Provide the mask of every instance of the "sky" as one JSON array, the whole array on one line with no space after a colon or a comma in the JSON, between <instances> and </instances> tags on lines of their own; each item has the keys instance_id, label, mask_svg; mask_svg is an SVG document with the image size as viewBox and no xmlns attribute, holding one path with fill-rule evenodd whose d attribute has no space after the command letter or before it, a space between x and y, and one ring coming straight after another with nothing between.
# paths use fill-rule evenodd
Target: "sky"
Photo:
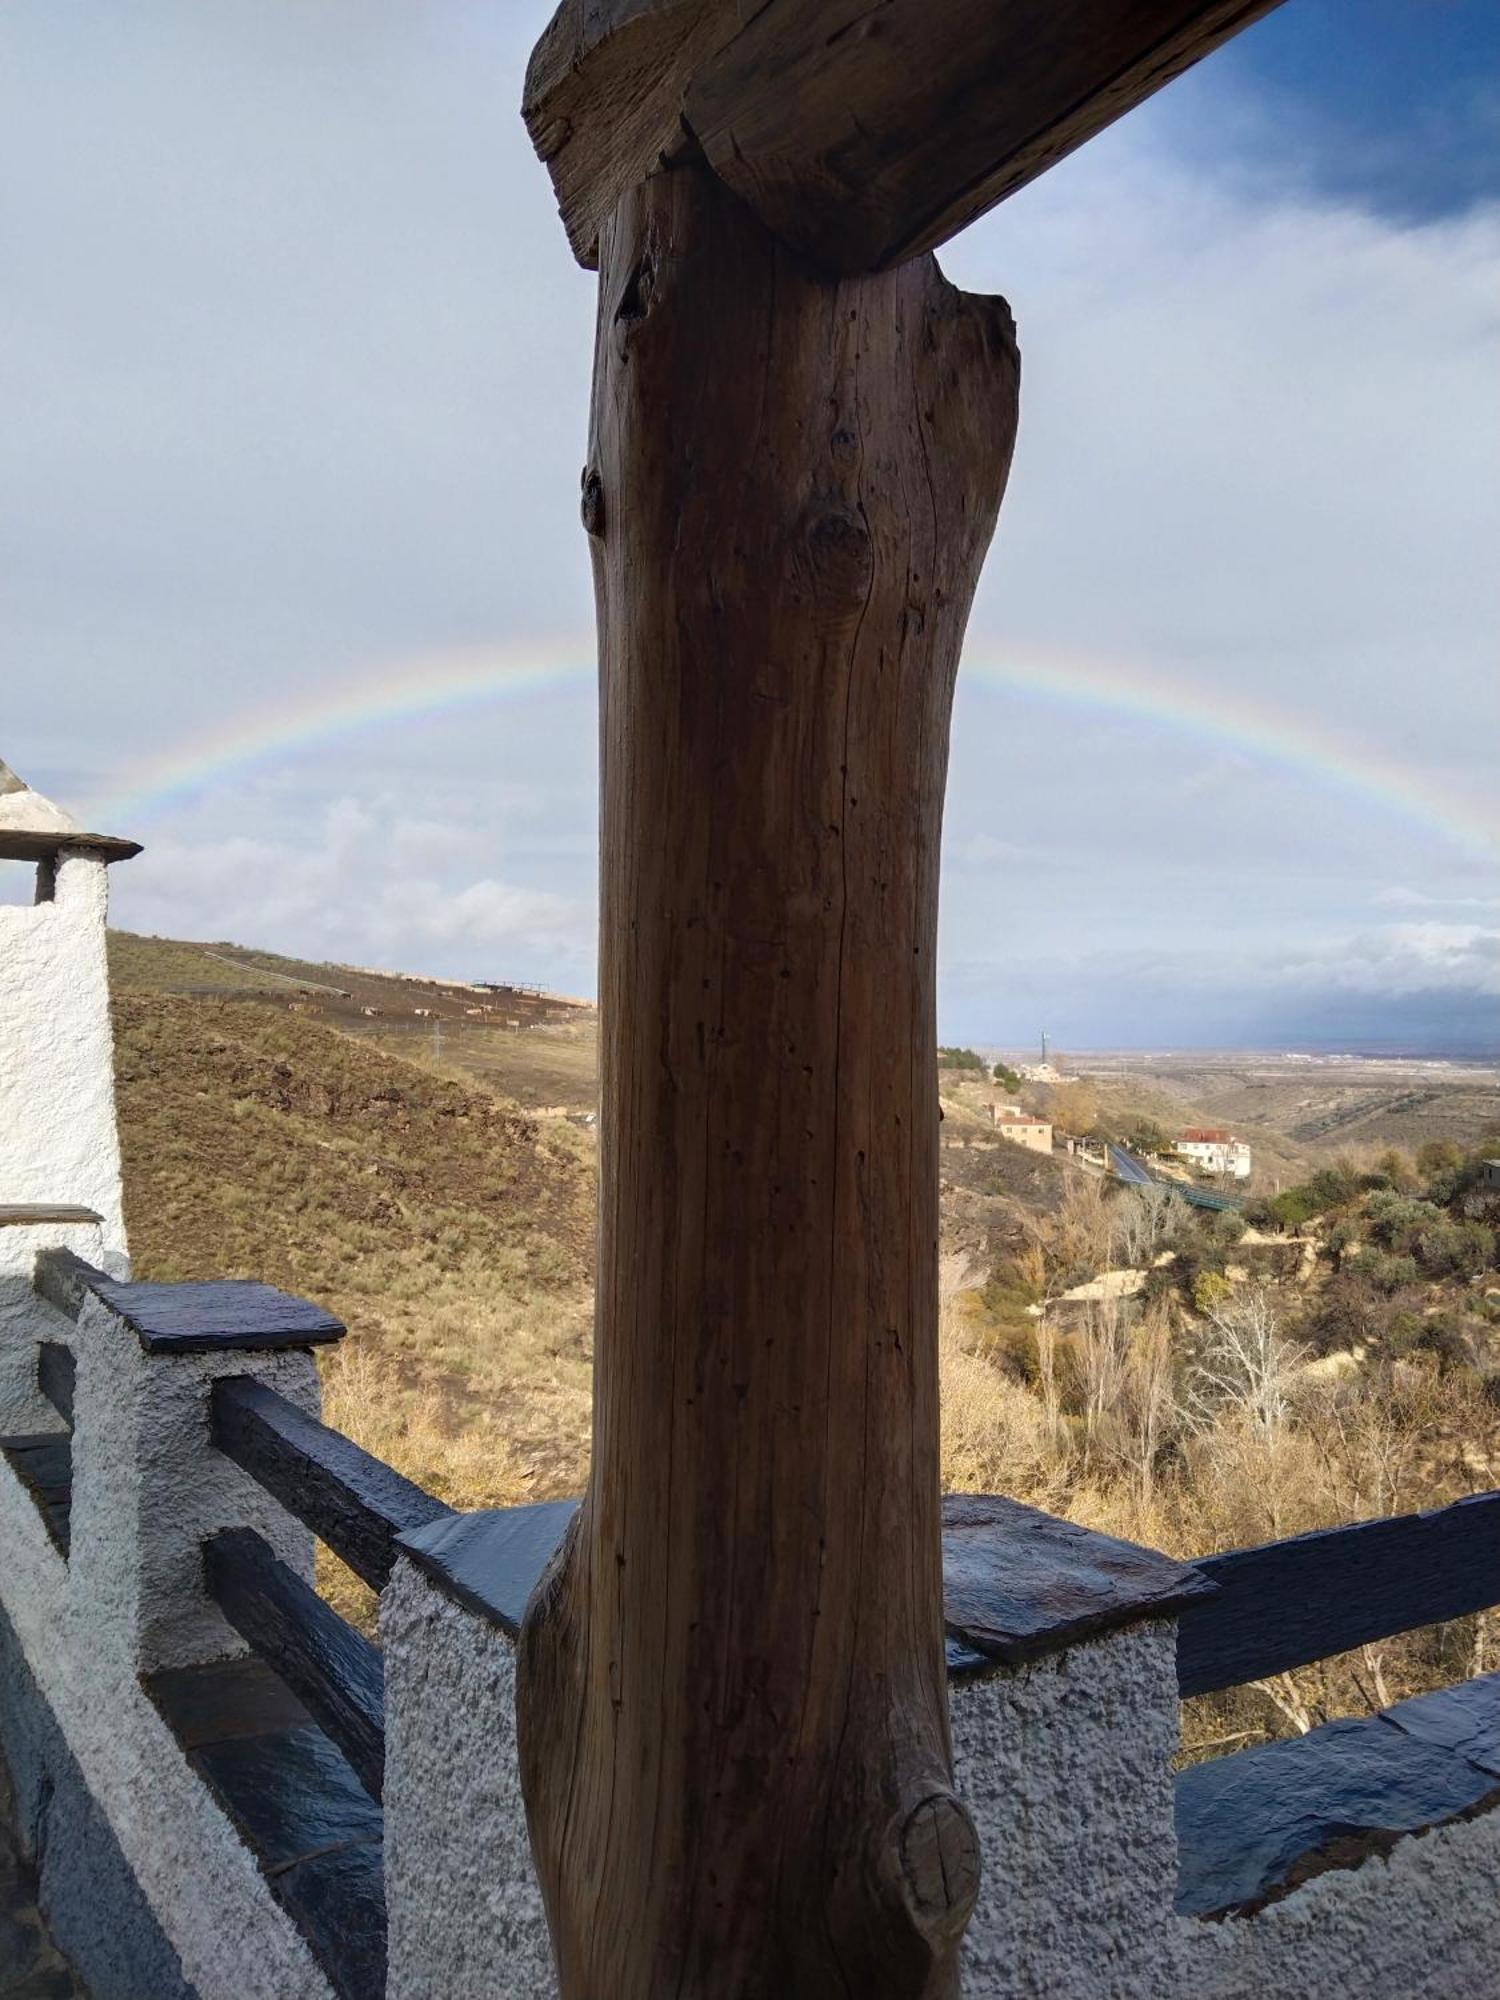
<instances>
[{"instance_id":1,"label":"sky","mask_svg":"<svg viewBox=\"0 0 1500 2000\"><path fill-rule=\"evenodd\" d=\"M516 111L526 54L550 9L540 0L6 0L0 40L0 756L98 829L143 840L146 853L113 873L117 923L401 970L595 989L596 802L591 590L576 497L586 426L594 280L575 266ZM955 281L1011 300L1023 349L1022 427L1009 491L973 612L955 714L940 928L940 1025L944 1040L1075 1048L1216 1046L1500 1050L1500 366L1500 12L1487 0L1293 0L944 248Z\"/></svg>"}]
</instances>

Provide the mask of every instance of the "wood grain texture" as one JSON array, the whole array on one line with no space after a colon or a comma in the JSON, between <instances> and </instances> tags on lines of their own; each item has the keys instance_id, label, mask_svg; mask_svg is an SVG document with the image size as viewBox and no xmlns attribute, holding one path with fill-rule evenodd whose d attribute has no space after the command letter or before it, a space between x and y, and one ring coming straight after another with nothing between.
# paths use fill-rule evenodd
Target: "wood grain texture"
<instances>
[{"instance_id":1,"label":"wood grain texture","mask_svg":"<svg viewBox=\"0 0 1500 2000\"><path fill-rule=\"evenodd\" d=\"M396 1535L451 1517L453 1510L342 1435L319 1422L271 1388L244 1376L218 1379L211 1388L213 1443L310 1528L373 1589L383 1589L394 1561Z\"/></svg>"},{"instance_id":2,"label":"wood grain texture","mask_svg":"<svg viewBox=\"0 0 1500 2000\"><path fill-rule=\"evenodd\" d=\"M599 233L622 193L647 178L683 139L681 106L695 67L734 33L737 0L564 0L533 51L524 87L522 113L538 154L548 168L569 242L580 263L591 270L597 266Z\"/></svg>"},{"instance_id":3,"label":"wood grain texture","mask_svg":"<svg viewBox=\"0 0 1500 2000\"><path fill-rule=\"evenodd\" d=\"M382 1665L376 1648L342 1619L251 1530L229 1530L204 1543L204 1568L209 1590L229 1622L275 1672L339 1748L374 1799L381 1798L384 1762L384 1698Z\"/></svg>"},{"instance_id":4,"label":"wood grain texture","mask_svg":"<svg viewBox=\"0 0 1500 2000\"><path fill-rule=\"evenodd\" d=\"M1183 1609L1178 1629L1178 1678L1184 1697L1237 1686L1404 1632L1490 1608L1500 1602L1500 1491L1471 1496L1440 1510L1366 1522L1200 1559L1194 1567L1218 1586L1215 1596Z\"/></svg>"},{"instance_id":5,"label":"wood grain texture","mask_svg":"<svg viewBox=\"0 0 1500 2000\"><path fill-rule=\"evenodd\" d=\"M945 0L771 0L693 77L684 106L687 122L714 168L777 234L831 271L882 270L939 245L1273 7L1276 0Z\"/></svg>"},{"instance_id":6,"label":"wood grain texture","mask_svg":"<svg viewBox=\"0 0 1500 2000\"><path fill-rule=\"evenodd\" d=\"M593 1460L587 1498L525 1614L518 1664L522 1774L566 2000L814 2000L949 1995L974 1881L973 1828L951 1794L943 1652L937 1404L937 1104L934 960L940 827L953 682L969 605L1009 471L1019 368L1008 308L956 292L926 259L876 279L830 282L780 246L701 164L687 164L628 193L604 231L587 499L600 630L602 823L601 1198Z\"/></svg>"},{"instance_id":7,"label":"wood grain texture","mask_svg":"<svg viewBox=\"0 0 1500 2000\"><path fill-rule=\"evenodd\" d=\"M776 233L829 270L850 273L887 268L941 243L1275 6L1275 0L942 0L761 0L564 0L533 56L522 104L528 127L554 182L564 223L579 261L594 266L600 227L622 195L692 137L724 179Z\"/></svg>"}]
</instances>

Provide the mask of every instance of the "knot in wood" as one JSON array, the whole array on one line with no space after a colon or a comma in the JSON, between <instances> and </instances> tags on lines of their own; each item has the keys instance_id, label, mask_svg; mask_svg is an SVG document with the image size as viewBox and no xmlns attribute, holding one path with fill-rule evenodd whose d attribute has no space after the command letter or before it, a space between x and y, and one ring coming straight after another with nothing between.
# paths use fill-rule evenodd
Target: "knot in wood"
<instances>
[{"instance_id":1,"label":"knot in wood","mask_svg":"<svg viewBox=\"0 0 1500 2000\"><path fill-rule=\"evenodd\" d=\"M823 610L859 610L868 598L873 578L874 554L871 534L862 515L845 505L820 506L805 519L803 534L815 601Z\"/></svg>"},{"instance_id":2,"label":"knot in wood","mask_svg":"<svg viewBox=\"0 0 1500 2000\"><path fill-rule=\"evenodd\" d=\"M980 1847L974 1823L960 1800L950 1791L933 1791L911 1808L895 1833L899 1882L905 1907L918 1933L938 1952L957 1942L968 1923L977 1898L981 1871Z\"/></svg>"},{"instance_id":3,"label":"knot in wood","mask_svg":"<svg viewBox=\"0 0 1500 2000\"><path fill-rule=\"evenodd\" d=\"M582 473L580 511L583 526L591 537L598 538L602 536L604 527L604 498L602 477L596 469L586 467Z\"/></svg>"},{"instance_id":4,"label":"knot in wood","mask_svg":"<svg viewBox=\"0 0 1500 2000\"><path fill-rule=\"evenodd\" d=\"M615 312L615 324L629 327L642 321L650 314L656 291L657 268L655 243L648 240L646 247L628 275Z\"/></svg>"}]
</instances>

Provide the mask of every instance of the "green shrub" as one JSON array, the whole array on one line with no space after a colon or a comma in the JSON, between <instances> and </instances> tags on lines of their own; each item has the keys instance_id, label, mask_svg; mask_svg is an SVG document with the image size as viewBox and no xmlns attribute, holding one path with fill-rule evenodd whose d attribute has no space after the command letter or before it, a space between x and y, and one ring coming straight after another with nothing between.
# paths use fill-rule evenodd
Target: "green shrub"
<instances>
[{"instance_id":1,"label":"green shrub","mask_svg":"<svg viewBox=\"0 0 1500 2000\"><path fill-rule=\"evenodd\" d=\"M1227 1277L1210 1269L1199 1271L1192 1284L1192 1298L1195 1309L1200 1313L1206 1315L1225 1302L1232 1294L1232 1287Z\"/></svg>"}]
</instances>

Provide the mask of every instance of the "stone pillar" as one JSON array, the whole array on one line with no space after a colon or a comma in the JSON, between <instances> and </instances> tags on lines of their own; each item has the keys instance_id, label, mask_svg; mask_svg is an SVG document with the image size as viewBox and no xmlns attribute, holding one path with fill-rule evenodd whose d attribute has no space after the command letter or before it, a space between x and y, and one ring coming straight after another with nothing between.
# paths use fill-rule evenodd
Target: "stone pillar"
<instances>
[{"instance_id":1,"label":"stone pillar","mask_svg":"<svg viewBox=\"0 0 1500 2000\"><path fill-rule=\"evenodd\" d=\"M163 1285L114 1282L56 1250L41 1257L29 1331L33 1362L42 1341L72 1355L72 1423L61 1423L63 1492L71 1498L70 1535L59 1536L25 1477L28 1443L0 1438L0 1741L38 1744L26 1782L45 1907L97 1991L175 2000L331 2000L332 1990L251 1849L208 1787L158 1702L159 1675L179 1685L197 1665L236 1658L247 1650L205 1591L201 1543L221 1529L252 1527L303 1577L312 1577L312 1536L211 1443L210 1390L215 1377L250 1374L315 1413L319 1397L311 1345L341 1336L341 1324L307 1303L253 1282Z\"/></svg>"},{"instance_id":2,"label":"stone pillar","mask_svg":"<svg viewBox=\"0 0 1500 2000\"><path fill-rule=\"evenodd\" d=\"M387 2000L444 2000L451 1995L486 1994L496 2000L553 2000L557 1987L547 1923L532 1859L517 1759L515 1722L516 1638L525 1603L574 1510L571 1502L455 1517L401 1537L403 1554L381 1599L380 1621L386 1676L385 1859L389 1946Z\"/></svg>"},{"instance_id":3,"label":"stone pillar","mask_svg":"<svg viewBox=\"0 0 1500 2000\"><path fill-rule=\"evenodd\" d=\"M316 1417L321 1390L311 1345L342 1337L341 1323L306 1302L249 1280L170 1285L84 1279L53 1258L54 1292L78 1284L72 1564L75 1590L87 1601L99 1645L122 1648L139 1674L233 1656L245 1648L205 1590L201 1547L221 1530L252 1528L304 1579L312 1581L314 1537L256 1482L211 1445L211 1384L221 1376L252 1376Z\"/></svg>"},{"instance_id":4,"label":"stone pillar","mask_svg":"<svg viewBox=\"0 0 1500 2000\"><path fill-rule=\"evenodd\" d=\"M944 1581L956 1787L978 1829L983 1862L980 1892L962 1951L964 2000L1164 2000L1176 1991L1182 1932L1174 1917L1177 1859L1172 1762L1178 1745L1176 1613L1214 1588L1192 1567L1002 1498L952 1495L944 1504Z\"/></svg>"},{"instance_id":5,"label":"stone pillar","mask_svg":"<svg viewBox=\"0 0 1500 2000\"><path fill-rule=\"evenodd\" d=\"M1155 2000L1174 1991L1179 1932L1173 1913L1176 1867L1172 1760L1179 1742L1174 1620L1151 1620L951 1688L956 1787L979 1827L984 1863L980 1895L963 1947L964 2000Z\"/></svg>"}]
</instances>

